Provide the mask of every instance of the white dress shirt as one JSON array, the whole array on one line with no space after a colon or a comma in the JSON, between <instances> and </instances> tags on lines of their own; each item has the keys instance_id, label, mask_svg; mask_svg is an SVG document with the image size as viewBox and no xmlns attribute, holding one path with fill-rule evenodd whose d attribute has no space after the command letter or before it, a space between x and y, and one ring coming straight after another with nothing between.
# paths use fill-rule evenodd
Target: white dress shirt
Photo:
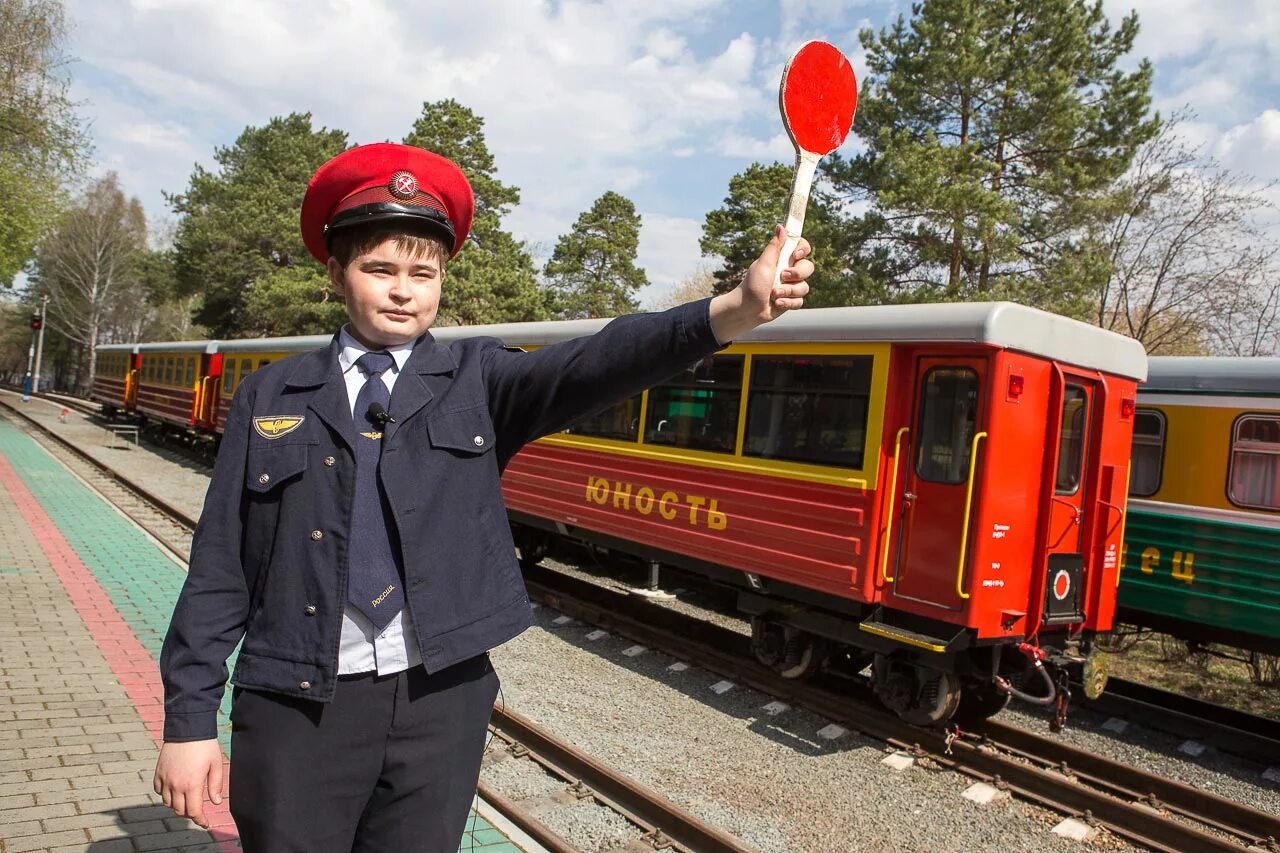
<instances>
[{"instance_id":1,"label":"white dress shirt","mask_svg":"<svg viewBox=\"0 0 1280 853\"><path fill-rule=\"evenodd\" d=\"M380 675L397 673L421 663L421 657L407 605L378 633L366 616L348 603L345 607L339 653L338 673L342 675L375 671ZM343 373L353 417L357 397L366 380L364 372L356 366L357 360L369 350L353 338L344 325L339 334L339 367ZM393 368L384 372L381 378L390 393L393 389L399 373L412 352L412 343L386 348L395 361Z\"/></svg>"}]
</instances>

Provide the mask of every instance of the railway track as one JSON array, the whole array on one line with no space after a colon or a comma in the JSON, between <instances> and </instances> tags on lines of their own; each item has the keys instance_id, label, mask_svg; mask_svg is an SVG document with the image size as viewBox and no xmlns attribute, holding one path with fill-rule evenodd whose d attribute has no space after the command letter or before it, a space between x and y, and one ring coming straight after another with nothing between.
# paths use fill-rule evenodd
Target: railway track
<instances>
[{"instance_id":1,"label":"railway track","mask_svg":"<svg viewBox=\"0 0 1280 853\"><path fill-rule=\"evenodd\" d=\"M32 396L63 405L87 415L96 415L100 410L100 406L87 399L53 392L38 392ZM14 392L21 393L21 387L6 383L3 387Z\"/></svg>"},{"instance_id":2,"label":"railway track","mask_svg":"<svg viewBox=\"0 0 1280 853\"><path fill-rule=\"evenodd\" d=\"M1257 716L1216 704L1142 684L1112 677L1108 681L1106 691L1097 700L1089 700L1079 691L1081 705L1102 714L1140 722L1144 726L1199 742L1228 753L1271 765L1280 765L1280 721Z\"/></svg>"},{"instance_id":3,"label":"railway track","mask_svg":"<svg viewBox=\"0 0 1280 853\"><path fill-rule=\"evenodd\" d=\"M575 748L503 705L495 706L490 729L504 755L533 761L564 784L563 803L579 802L588 798L620 815L635 828L635 841L654 849L706 853L750 853L753 849L716 827L701 820L667 798ZM183 564L188 560L196 520L55 433L0 398L0 414L18 424L108 501L170 550ZM548 828L529 804L512 801L482 781L479 794L510 821L553 853L570 853L579 849ZM533 804L541 814L551 805L544 801Z\"/></svg>"},{"instance_id":4,"label":"railway track","mask_svg":"<svg viewBox=\"0 0 1280 853\"><path fill-rule=\"evenodd\" d=\"M1253 846L1263 850L1277 850L1274 839L1280 838L1280 818L1210 793L993 720L976 731L952 738L945 732L912 726L872 705L866 690L848 683L800 684L782 678L753 662L744 635L539 566L525 575L532 596L559 611L664 652L795 705L803 706L841 725L881 741L901 751L1008 790L1031 802L1096 823L1132 842L1160 851L1239 851Z\"/></svg>"},{"instance_id":5,"label":"railway track","mask_svg":"<svg viewBox=\"0 0 1280 853\"><path fill-rule=\"evenodd\" d=\"M541 567L527 574L531 594L568 615L603 627L818 713L901 750L1009 790L1041 805L1105 825L1113 833L1158 850L1240 850L1251 844L1263 850L1279 850L1280 818L1179 783L992 720L977 731L950 740L945 733L910 726L874 707L865 688L849 684L810 686L783 679L754 663L743 635ZM1267 721L1127 682L1117 682L1115 695L1094 704L1101 711L1163 724L1206 742L1264 760L1280 751L1275 726ZM77 472L131 518L185 560L195 520L2 400L0 404L41 436L42 443L74 458ZM729 837L713 843L677 828L684 817L665 816L660 805L631 803L632 784L608 779L590 758L564 751L557 758L534 759L564 778L573 790L591 795L628 818L650 839L666 838L688 849L738 849ZM536 756L556 742L548 735L537 736L515 716L495 715L494 736ZM553 850L560 841L533 816L489 790L510 811L509 819ZM1207 728L1206 718L1218 721Z\"/></svg>"}]
</instances>

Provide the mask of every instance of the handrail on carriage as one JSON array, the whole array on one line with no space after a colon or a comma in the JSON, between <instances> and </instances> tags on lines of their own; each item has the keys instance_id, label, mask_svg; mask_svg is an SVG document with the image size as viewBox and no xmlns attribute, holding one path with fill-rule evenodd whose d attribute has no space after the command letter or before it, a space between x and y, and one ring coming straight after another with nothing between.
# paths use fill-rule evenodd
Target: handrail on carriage
<instances>
[{"instance_id":1,"label":"handrail on carriage","mask_svg":"<svg viewBox=\"0 0 1280 853\"><path fill-rule=\"evenodd\" d=\"M909 432L909 427L903 427L898 430L895 441L892 474L889 495L888 510L886 516L883 551L880 572L883 582L892 583L896 578L888 576L888 567L889 553L891 546L894 509L897 499L897 491L901 443L904 435Z\"/></svg>"},{"instance_id":2,"label":"handrail on carriage","mask_svg":"<svg viewBox=\"0 0 1280 853\"><path fill-rule=\"evenodd\" d=\"M982 439L988 438L988 433L984 431L976 434L972 442L966 496L956 578L956 592L961 599L969 599L971 595L963 591L963 584L971 517L973 490L979 445Z\"/></svg>"}]
</instances>

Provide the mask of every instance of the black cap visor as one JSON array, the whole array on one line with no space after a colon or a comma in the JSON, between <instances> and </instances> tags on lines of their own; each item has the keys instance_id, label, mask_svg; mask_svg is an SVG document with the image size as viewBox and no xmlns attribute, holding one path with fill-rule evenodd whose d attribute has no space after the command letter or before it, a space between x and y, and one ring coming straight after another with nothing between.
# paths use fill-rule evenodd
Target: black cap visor
<instances>
[{"instance_id":1,"label":"black cap visor","mask_svg":"<svg viewBox=\"0 0 1280 853\"><path fill-rule=\"evenodd\" d=\"M455 230L451 221L441 212L428 207L381 202L375 202L350 208L341 212L325 227L324 234L327 246L331 247L333 234L336 230L387 222L402 221L406 223L411 222L430 226L442 236L454 252L457 248Z\"/></svg>"}]
</instances>

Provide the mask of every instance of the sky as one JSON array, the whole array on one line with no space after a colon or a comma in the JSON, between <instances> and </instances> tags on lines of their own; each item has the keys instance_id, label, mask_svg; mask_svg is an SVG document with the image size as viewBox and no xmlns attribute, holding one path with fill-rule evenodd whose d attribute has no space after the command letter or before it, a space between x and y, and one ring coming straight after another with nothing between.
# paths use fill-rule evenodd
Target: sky
<instances>
[{"instance_id":1,"label":"sky","mask_svg":"<svg viewBox=\"0 0 1280 853\"><path fill-rule=\"evenodd\" d=\"M712 260L701 256L698 243L705 214L723 204L730 178L754 162L794 159L778 113L777 89L785 58L808 39L827 39L849 54L860 79L866 75L858 29L884 27L911 10L908 2L819 0L477 0L473 2L352 0L65 0L72 29L68 73L95 146L94 176L113 169L157 224L174 221L163 194L183 191L195 163L212 169L215 147L231 145L244 128L292 112L311 112L314 126L344 129L354 144L403 138L427 101L455 98L481 116L500 179L521 189L522 200L504 222L543 261L580 213L609 189L633 199L643 220L639 256L652 284L640 295L648 305ZM1272 0L1103 0L1113 22L1136 10L1142 29L1128 67L1147 57L1155 67L1154 106L1166 114L1188 105L1198 114L1183 132L1225 165L1264 182L1280 179L1280 4ZM857 151L857 124L843 152Z\"/></svg>"}]
</instances>

